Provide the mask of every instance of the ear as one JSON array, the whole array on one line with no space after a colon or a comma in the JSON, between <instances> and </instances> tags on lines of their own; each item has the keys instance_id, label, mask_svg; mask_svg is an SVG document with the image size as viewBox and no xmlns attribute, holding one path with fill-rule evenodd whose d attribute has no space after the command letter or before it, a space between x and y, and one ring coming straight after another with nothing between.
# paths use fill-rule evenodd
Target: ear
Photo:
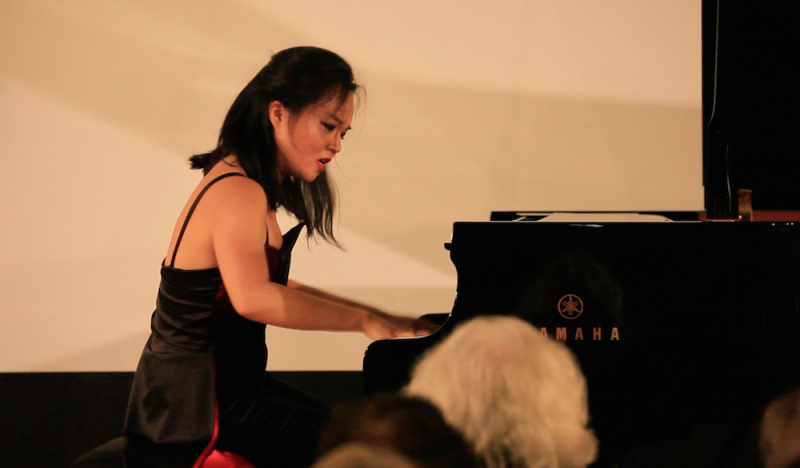
<instances>
[{"instance_id":1,"label":"ear","mask_svg":"<svg viewBox=\"0 0 800 468\"><path fill-rule=\"evenodd\" d=\"M275 101L270 102L268 109L268 115L274 130L278 128L282 122L285 123L288 118L289 114L288 109L279 101L275 100Z\"/></svg>"}]
</instances>

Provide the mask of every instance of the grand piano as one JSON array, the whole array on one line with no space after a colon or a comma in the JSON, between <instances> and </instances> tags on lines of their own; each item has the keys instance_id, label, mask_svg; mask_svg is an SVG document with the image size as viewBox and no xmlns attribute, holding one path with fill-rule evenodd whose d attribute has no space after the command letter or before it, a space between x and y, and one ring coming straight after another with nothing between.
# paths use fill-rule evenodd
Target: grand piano
<instances>
[{"instance_id":1,"label":"grand piano","mask_svg":"<svg viewBox=\"0 0 800 468\"><path fill-rule=\"evenodd\" d=\"M367 393L398 390L404 385L415 362L461 323L478 315L518 315L574 351L587 378L592 422L603 447L622 448L654 441L685 438L693 424L733 424L752 427L769 401L783 391L800 386L800 210L797 186L786 187L777 199L791 206L766 205L755 211L746 203L740 207L736 190L755 183L754 199L772 186L772 179L752 176L757 158L748 153L755 145L752 140L762 138L759 150L778 158L760 171L790 173L795 181L800 174L796 155L792 167L777 166L797 151L795 127L765 126L767 135L754 135L748 120L759 105L774 110L776 122L794 111L740 96L748 96L750 83L739 74L747 68L743 53L735 55L736 49L751 43L741 39L738 32L752 29L751 19L760 17L800 18L800 9L785 2L710 1L703 1L704 75L704 158L705 212L613 213L578 213L572 221L549 222L552 213L494 212L486 222L455 222L447 249L459 277L452 311L438 316L444 325L428 337L377 341L366 350L363 369ZM789 103L797 101L796 93L786 95ZM765 53L757 46L753 55Z\"/></svg>"},{"instance_id":2,"label":"grand piano","mask_svg":"<svg viewBox=\"0 0 800 468\"><path fill-rule=\"evenodd\" d=\"M364 360L364 378L368 393L399 390L407 381L413 364L430 347L448 335L459 324L478 315L515 315L532 323L550 337L566 344L577 356L589 384L590 409L598 436L631 444L686 437L692 423L753 423L771 397L800 383L800 222L755 221L751 222L656 221L636 222L537 222L541 214L495 213L495 222L455 222L448 248L459 277L455 302L442 327L429 337L376 341L367 348Z\"/></svg>"}]
</instances>

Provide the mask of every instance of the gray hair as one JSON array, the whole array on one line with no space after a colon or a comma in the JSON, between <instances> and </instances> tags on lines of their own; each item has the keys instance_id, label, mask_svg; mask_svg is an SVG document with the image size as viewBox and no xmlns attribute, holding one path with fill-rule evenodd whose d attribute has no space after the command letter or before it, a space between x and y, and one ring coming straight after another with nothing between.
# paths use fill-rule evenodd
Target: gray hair
<instances>
[{"instance_id":1,"label":"gray hair","mask_svg":"<svg viewBox=\"0 0 800 468\"><path fill-rule=\"evenodd\" d=\"M457 327L451 335L427 353L414 369L407 393L427 398L439 407L450 424L462 431L488 468L584 468L596 458L598 441L587 426L589 418L586 383L575 358L566 346L545 337L527 322L510 316L485 316L473 319Z\"/></svg>"}]
</instances>

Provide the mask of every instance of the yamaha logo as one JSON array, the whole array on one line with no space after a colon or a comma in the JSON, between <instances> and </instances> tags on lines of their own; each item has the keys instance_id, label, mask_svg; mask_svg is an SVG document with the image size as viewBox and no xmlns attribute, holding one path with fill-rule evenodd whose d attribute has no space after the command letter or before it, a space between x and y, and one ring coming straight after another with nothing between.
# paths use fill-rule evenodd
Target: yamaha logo
<instances>
[{"instance_id":1,"label":"yamaha logo","mask_svg":"<svg viewBox=\"0 0 800 468\"><path fill-rule=\"evenodd\" d=\"M566 319L575 319L581 315L583 311L583 302L579 297L573 294L567 294L560 298L558 302L558 310L561 316Z\"/></svg>"},{"instance_id":2,"label":"yamaha logo","mask_svg":"<svg viewBox=\"0 0 800 468\"><path fill-rule=\"evenodd\" d=\"M582 314L584 307L584 303L577 295L571 294L567 294L560 298L557 305L559 313L563 318L571 320L577 318ZM565 341L569 340L580 341L584 341L584 330L580 327L569 330L567 326L551 328L550 333L555 332L554 339L558 341ZM604 338L603 328L600 326L594 326L587 333L591 333L591 341L602 341ZM605 338L614 341L620 341L620 333L618 327L611 327L610 337ZM550 337L547 327L543 327L539 330L543 336ZM588 334L586 339L588 341ZM606 328L606 334L608 333Z\"/></svg>"}]
</instances>

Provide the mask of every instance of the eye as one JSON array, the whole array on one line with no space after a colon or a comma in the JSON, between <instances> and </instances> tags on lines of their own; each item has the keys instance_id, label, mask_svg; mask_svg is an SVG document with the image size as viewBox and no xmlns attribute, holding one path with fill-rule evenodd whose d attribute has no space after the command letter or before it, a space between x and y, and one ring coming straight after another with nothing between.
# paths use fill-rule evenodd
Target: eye
<instances>
[{"instance_id":1,"label":"eye","mask_svg":"<svg viewBox=\"0 0 800 468\"><path fill-rule=\"evenodd\" d=\"M329 131L333 131L336 127L336 125L328 123L323 122L322 125Z\"/></svg>"},{"instance_id":2,"label":"eye","mask_svg":"<svg viewBox=\"0 0 800 468\"><path fill-rule=\"evenodd\" d=\"M345 132L341 134L341 140L344 140L347 133L348 132Z\"/></svg>"}]
</instances>

